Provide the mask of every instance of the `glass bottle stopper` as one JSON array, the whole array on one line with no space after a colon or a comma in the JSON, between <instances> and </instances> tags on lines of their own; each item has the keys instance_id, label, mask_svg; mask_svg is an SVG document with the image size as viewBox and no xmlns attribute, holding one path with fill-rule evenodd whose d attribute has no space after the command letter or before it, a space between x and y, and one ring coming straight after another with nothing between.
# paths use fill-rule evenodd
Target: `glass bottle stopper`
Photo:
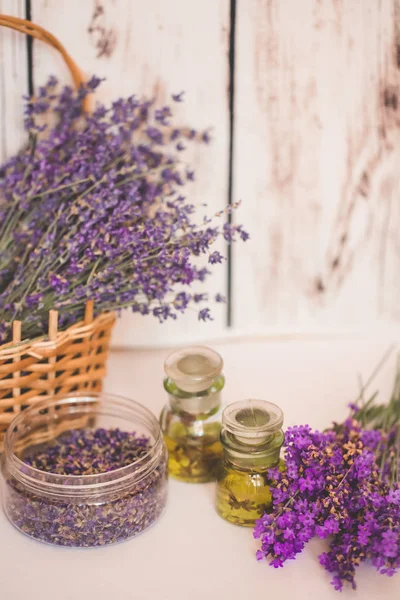
<instances>
[{"instance_id":1,"label":"glass bottle stopper","mask_svg":"<svg viewBox=\"0 0 400 600\"><path fill-rule=\"evenodd\" d=\"M224 430L242 444L251 446L263 444L275 433L280 430L283 424L283 414L280 408L274 404L266 401L249 399L231 404L224 411L222 417L222 425Z\"/></svg>"},{"instance_id":2,"label":"glass bottle stopper","mask_svg":"<svg viewBox=\"0 0 400 600\"><path fill-rule=\"evenodd\" d=\"M197 346L195 347L185 348L173 352L167 357L164 367L166 375L175 382L178 388L186 392L194 394L206 390L211 387L215 378L221 374L223 366L223 361L220 355L215 351L205 347Z\"/></svg>"}]
</instances>

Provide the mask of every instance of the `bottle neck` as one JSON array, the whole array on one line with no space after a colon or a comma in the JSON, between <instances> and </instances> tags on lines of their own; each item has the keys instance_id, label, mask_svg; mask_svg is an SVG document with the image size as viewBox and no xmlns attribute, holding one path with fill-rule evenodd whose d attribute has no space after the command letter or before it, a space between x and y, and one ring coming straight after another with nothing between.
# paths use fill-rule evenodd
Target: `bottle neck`
<instances>
[{"instance_id":1,"label":"bottle neck","mask_svg":"<svg viewBox=\"0 0 400 600\"><path fill-rule=\"evenodd\" d=\"M187 392L177 387L174 381L169 378L164 380L164 387L168 394L170 407L173 413L184 415L193 419L198 418L207 417L218 412L221 406L221 392L224 385L224 377L221 375L215 379L210 387L204 390L193 393Z\"/></svg>"},{"instance_id":2,"label":"bottle neck","mask_svg":"<svg viewBox=\"0 0 400 600\"><path fill-rule=\"evenodd\" d=\"M252 445L249 441L245 443L233 435L225 431L221 435L221 440L223 447L224 460L231 466L242 470L261 471L265 471L278 465L280 460L280 452L284 439L283 431L279 430L261 444L256 439Z\"/></svg>"}]
</instances>

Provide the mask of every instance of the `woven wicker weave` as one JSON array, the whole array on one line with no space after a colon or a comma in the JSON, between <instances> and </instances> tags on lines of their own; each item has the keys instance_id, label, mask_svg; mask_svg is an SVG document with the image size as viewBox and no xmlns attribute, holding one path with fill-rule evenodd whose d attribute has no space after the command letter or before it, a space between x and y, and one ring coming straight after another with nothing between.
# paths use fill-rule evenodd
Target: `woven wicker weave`
<instances>
[{"instance_id":1,"label":"woven wicker weave","mask_svg":"<svg viewBox=\"0 0 400 600\"><path fill-rule=\"evenodd\" d=\"M13 321L13 341L0 347L0 452L1 450L5 431L14 417L20 410L45 397L79 391L100 391L105 373L105 365L108 353L112 327L115 321L115 313L105 313L93 318L93 302L86 303L84 320L73 325L64 331L58 332L58 312L53 310L49 312L48 335L36 340L23 341L23 324L19 321ZM0 26L5 26L36 38L46 43L60 52L66 62L77 88L83 81L82 73L61 44L54 36L42 28L27 21L6 15L0 15ZM89 106L85 104L83 109L88 110Z\"/></svg>"},{"instance_id":2,"label":"woven wicker weave","mask_svg":"<svg viewBox=\"0 0 400 600\"><path fill-rule=\"evenodd\" d=\"M89 301L86 306L85 319L71 326L65 331L57 332L57 311L49 311L49 332L47 338L18 342L21 326L20 322L14 321L14 341L0 347L0 447L6 430L16 413L35 402L49 396L60 395L77 391L100 391L105 373L105 365L108 353L112 327L115 321L115 313L104 313L93 319L93 304Z\"/></svg>"}]
</instances>

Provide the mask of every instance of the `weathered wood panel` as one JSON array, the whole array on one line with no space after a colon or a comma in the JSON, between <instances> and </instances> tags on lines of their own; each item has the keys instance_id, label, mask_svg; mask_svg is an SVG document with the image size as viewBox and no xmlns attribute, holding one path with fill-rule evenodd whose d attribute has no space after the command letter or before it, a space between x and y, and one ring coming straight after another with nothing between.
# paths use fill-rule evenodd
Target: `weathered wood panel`
<instances>
[{"instance_id":1,"label":"weathered wood panel","mask_svg":"<svg viewBox=\"0 0 400 600\"><path fill-rule=\"evenodd\" d=\"M289 329L353 327L383 318L400 318L400 156L399 39L395 27L395 0L301 0L237 0L234 180L235 199L244 198L241 215L252 235L252 242L234 253L234 325Z\"/></svg>"},{"instance_id":2,"label":"weathered wood panel","mask_svg":"<svg viewBox=\"0 0 400 600\"><path fill-rule=\"evenodd\" d=\"M26 38L20 33L4 28L0 28L0 164L9 156L15 153L21 146L24 140L23 123L23 107L22 96L27 94L28 81L27 68L27 51ZM0 0L0 13L25 18L25 0Z\"/></svg>"},{"instance_id":3,"label":"weathered wood panel","mask_svg":"<svg viewBox=\"0 0 400 600\"><path fill-rule=\"evenodd\" d=\"M198 146L191 156L198 180L187 191L196 204L208 203L207 211L212 214L224 207L227 201L228 133L228 42L229 0L200 2L149 0L145 2L138 0L70 0L64 3L32 0L32 19L54 33L65 45L82 68L89 74L94 73L107 79L98 95L101 100L110 101L119 96L133 94L154 96L161 102L169 102L170 94L185 90L185 103L179 106L178 116L181 122L199 129L212 127L213 142L209 147ZM116 344L160 342L167 336L170 341L187 339L190 334L207 336L221 330L225 323L225 308L218 305L213 308L215 319L212 323L199 325L195 311L175 322L160 326L151 318L124 316L117 327ZM51 73L68 78L59 56L35 43L34 48L34 84L42 84ZM206 288L212 295L218 291L224 293L226 286L226 268L220 266Z\"/></svg>"},{"instance_id":4,"label":"weathered wood panel","mask_svg":"<svg viewBox=\"0 0 400 600\"><path fill-rule=\"evenodd\" d=\"M383 319L400 321L400 199L399 34L395 26L396 0L301 0L237 0L234 155L234 200L244 200L237 217L251 233L252 241L233 248L233 332L353 329ZM209 148L197 147L192 156L198 179L188 191L198 205L207 201L211 214L225 205L227 196L229 124L228 91L229 0L199 2L150 0L71 0L61 4L51 0L32 0L32 18L58 36L85 71L106 77L99 98L106 101L132 93L154 95L162 102L168 101L171 92L186 90L186 103L179 107L179 119L198 128L213 127L214 142ZM0 154L2 158L16 151L23 142L21 96L27 92L28 75L25 37L2 29L0 33ZM216 307L214 323L198 325L195 313L162 328L150 319L123 317L117 329L116 344L168 343L225 334L225 310ZM38 86L53 72L66 82L69 76L57 53L35 41L34 46L34 82ZM0 12L24 16L24 0L0 0ZM208 287L210 293L226 291L226 266L220 267Z\"/></svg>"}]
</instances>

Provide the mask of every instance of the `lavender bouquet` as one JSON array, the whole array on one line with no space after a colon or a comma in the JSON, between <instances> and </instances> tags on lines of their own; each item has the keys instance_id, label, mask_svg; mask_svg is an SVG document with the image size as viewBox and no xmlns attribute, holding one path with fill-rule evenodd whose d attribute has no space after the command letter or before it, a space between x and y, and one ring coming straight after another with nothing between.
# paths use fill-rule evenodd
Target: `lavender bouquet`
<instances>
[{"instance_id":1,"label":"lavender bouquet","mask_svg":"<svg viewBox=\"0 0 400 600\"><path fill-rule=\"evenodd\" d=\"M367 403L361 399L350 406L351 414L343 424L335 424L324 432L313 431L308 425L289 428L285 435L285 451L286 471L270 470L278 485L273 491L273 513L265 515L257 522L254 533L255 538L261 538L261 548L257 553L257 559L268 558L273 567L282 567L287 560L295 558L303 549L308 541L315 537L329 540L329 550L319 556L320 563L333 576L332 583L336 590L341 590L346 581L356 589L355 570L363 561L370 561L381 574L392 576L400 566L400 496L399 473L400 433L400 370L399 366L392 397L387 405L376 404L376 394Z\"/></svg>"},{"instance_id":2,"label":"lavender bouquet","mask_svg":"<svg viewBox=\"0 0 400 600\"><path fill-rule=\"evenodd\" d=\"M180 159L187 145L194 141L209 143L209 133L172 126L172 110L167 106L156 108L152 101L141 100L134 96L116 101L109 108L99 105L90 115L82 111L82 100L97 88L101 80L93 78L76 92L67 86L59 92L56 79L52 77L35 98L26 100L25 123L29 138L28 146L0 169L0 343L8 342L13 319L23 320L23 337L33 337L44 333L49 309L57 308L60 327L66 327L82 317L85 301L92 298L97 312L128 307L143 315L152 314L161 321L174 318L189 307L207 301L206 294L193 293L189 288L194 282L203 282L209 273L207 266L199 266L194 257L205 255L210 266L223 260L219 251L209 249L221 235L229 243L239 237L245 241L249 236L240 225L231 225L225 217L232 207L213 216L223 218L223 223L218 227L206 216L200 226L195 219L195 208L182 194L183 183L194 179L194 172ZM205 320L211 318L209 307L198 306L198 319ZM172 98L178 102L183 98L179 93ZM223 297L217 294L216 301L223 301Z\"/></svg>"}]
</instances>

